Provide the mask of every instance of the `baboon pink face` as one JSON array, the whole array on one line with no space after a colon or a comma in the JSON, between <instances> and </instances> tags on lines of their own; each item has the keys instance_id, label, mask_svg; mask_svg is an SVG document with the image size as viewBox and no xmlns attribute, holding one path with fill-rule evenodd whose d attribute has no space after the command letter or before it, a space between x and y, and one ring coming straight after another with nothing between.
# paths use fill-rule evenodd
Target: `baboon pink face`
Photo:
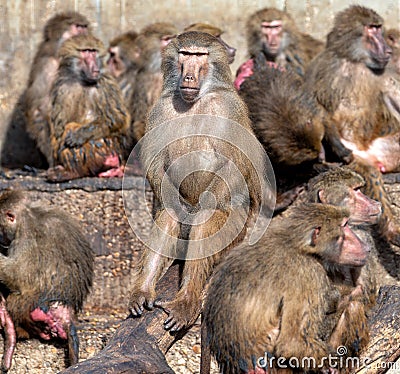
<instances>
[{"instance_id":1,"label":"baboon pink face","mask_svg":"<svg viewBox=\"0 0 400 374\"><path fill-rule=\"evenodd\" d=\"M265 21L261 23L261 31L263 43L263 48L269 55L274 56L278 55L278 54L282 48L283 29L283 25L281 20L273 20L275 21L267 22Z\"/></svg>"},{"instance_id":2,"label":"baboon pink face","mask_svg":"<svg viewBox=\"0 0 400 374\"><path fill-rule=\"evenodd\" d=\"M361 240L353 231L349 225L349 218L344 218L337 228L337 235L330 242L319 254L323 260L329 264L355 267L364 266L367 260L370 249L367 243ZM312 246L320 246L320 235L326 235L319 226L313 230L311 242Z\"/></svg>"},{"instance_id":3,"label":"baboon pink face","mask_svg":"<svg viewBox=\"0 0 400 374\"><path fill-rule=\"evenodd\" d=\"M364 27L363 42L364 47L368 53L368 58L366 64L369 68L374 69L382 69L386 66L390 59L392 53L392 49L388 45L385 40L382 33L382 25L369 25Z\"/></svg>"},{"instance_id":4,"label":"baboon pink face","mask_svg":"<svg viewBox=\"0 0 400 374\"><path fill-rule=\"evenodd\" d=\"M192 48L187 48L179 50L178 64L180 73L179 88L180 93L184 101L191 103L195 102L198 99L200 90L208 71L208 58L209 54L207 49L202 47L194 47Z\"/></svg>"},{"instance_id":5,"label":"baboon pink face","mask_svg":"<svg viewBox=\"0 0 400 374\"><path fill-rule=\"evenodd\" d=\"M80 66L82 78L86 81L92 83L96 82L101 76L101 62L98 56L98 51L95 49L85 49L80 51L80 57L81 55L79 66Z\"/></svg>"}]
</instances>

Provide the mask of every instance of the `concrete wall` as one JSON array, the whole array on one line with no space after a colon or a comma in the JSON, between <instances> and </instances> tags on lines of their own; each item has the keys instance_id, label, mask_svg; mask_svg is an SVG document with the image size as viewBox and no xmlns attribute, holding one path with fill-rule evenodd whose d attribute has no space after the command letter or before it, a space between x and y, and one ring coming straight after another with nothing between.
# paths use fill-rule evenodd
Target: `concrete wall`
<instances>
[{"instance_id":1,"label":"concrete wall","mask_svg":"<svg viewBox=\"0 0 400 374\"><path fill-rule=\"evenodd\" d=\"M148 23L159 21L169 21L175 23L180 29L194 22L208 22L225 29L225 38L227 42L238 49L236 60L231 69L235 72L237 67L246 57L246 46L244 36L244 25L247 17L253 12L263 7L270 6L288 10L295 18L299 28L319 38L324 38L331 26L334 14L354 2L350 0L239 0L171 0L167 1L143 0L20 0L7 1L0 0L0 140L8 123L7 118L13 107L17 98L25 86L28 77L29 67L41 37L43 27L47 19L57 12L68 10L76 10L86 15L92 23L94 33L106 43L118 34L131 29L139 30ZM395 27L400 25L399 0L389 1L361 0L357 3L373 8L385 18L388 26Z\"/></svg>"}]
</instances>

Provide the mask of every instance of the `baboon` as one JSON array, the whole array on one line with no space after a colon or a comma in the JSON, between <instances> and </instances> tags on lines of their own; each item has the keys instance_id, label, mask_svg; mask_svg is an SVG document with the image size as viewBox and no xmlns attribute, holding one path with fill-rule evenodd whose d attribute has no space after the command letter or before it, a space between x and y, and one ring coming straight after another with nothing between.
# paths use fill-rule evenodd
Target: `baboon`
<instances>
[{"instance_id":1,"label":"baboon","mask_svg":"<svg viewBox=\"0 0 400 374\"><path fill-rule=\"evenodd\" d=\"M238 92L249 108L249 116L252 122L254 133L264 147L274 168L277 186L277 198L276 211L284 209L296 198L301 188L312 176L317 175L313 165L324 161L325 157L322 141L324 134L324 127L312 97L302 92L302 80L294 73L290 71L283 72L276 69L267 68L264 63L257 58L255 62L254 74L243 83Z\"/></svg>"},{"instance_id":2,"label":"baboon","mask_svg":"<svg viewBox=\"0 0 400 374\"><path fill-rule=\"evenodd\" d=\"M0 278L2 289L6 287L6 310L9 314L8 326L15 324L15 331L10 334L15 346L15 332L19 338L37 337L44 340L59 339L67 341L69 365L78 362L79 342L75 326L75 315L80 311L92 284L94 255L88 242L84 236L79 225L66 213L53 207L45 206L41 203L32 203L22 191L7 191L0 196ZM3 370L9 370L11 363L12 350L6 348L3 359Z\"/></svg>"},{"instance_id":3,"label":"baboon","mask_svg":"<svg viewBox=\"0 0 400 374\"><path fill-rule=\"evenodd\" d=\"M136 48L135 41L138 35L135 31L130 31L118 36L111 41L108 49L109 55L107 62L108 68L112 76L115 77L120 87L126 103L128 103L133 91L135 79L139 63L139 53Z\"/></svg>"},{"instance_id":4,"label":"baboon","mask_svg":"<svg viewBox=\"0 0 400 374\"><path fill-rule=\"evenodd\" d=\"M145 121L149 110L160 96L162 87L161 56L162 51L176 35L178 31L176 27L170 23L159 22L147 26L140 32L135 42L136 48L140 61L135 80L134 88L128 104L132 121L132 125L128 137L128 154L135 143L141 139L145 132Z\"/></svg>"},{"instance_id":5,"label":"baboon","mask_svg":"<svg viewBox=\"0 0 400 374\"><path fill-rule=\"evenodd\" d=\"M385 32L385 40L389 46L392 50L392 55L387 66L387 67L390 71L392 69L395 73L400 74L400 30L396 29L390 29Z\"/></svg>"},{"instance_id":6,"label":"baboon","mask_svg":"<svg viewBox=\"0 0 400 374\"><path fill-rule=\"evenodd\" d=\"M378 260L378 256L372 236L367 225L376 224L381 213L381 204L369 198L361 192L360 188L364 186L365 182L361 176L347 167L336 167L322 173L309 181L307 195L308 201L345 207L350 210L349 224L353 230L365 243L369 243L370 251L369 257L365 265L361 268L342 268L339 272L334 268L330 269L330 277L341 294L340 308L343 312L335 331L335 338L331 337L331 341L336 340L336 347L345 341L344 346L354 349L356 354L368 340L369 332L367 326L367 311L374 305L377 293L376 268Z\"/></svg>"},{"instance_id":7,"label":"baboon","mask_svg":"<svg viewBox=\"0 0 400 374\"><path fill-rule=\"evenodd\" d=\"M348 167L334 167L320 174L308 181L307 194L309 202L317 202L339 206L347 207L350 211L350 225L361 225L365 224L369 225L376 224L381 213L381 204L377 201L370 198L362 193L360 189L365 185L365 181L363 177Z\"/></svg>"},{"instance_id":8,"label":"baboon","mask_svg":"<svg viewBox=\"0 0 400 374\"><path fill-rule=\"evenodd\" d=\"M221 35L223 34L223 30L215 26L209 24L203 23L195 23L190 25L184 29L185 32L192 31L197 31L209 33L217 38L227 50L227 51L229 58L229 64L233 63L234 61L235 56L236 52L236 49L230 46L222 39Z\"/></svg>"},{"instance_id":9,"label":"baboon","mask_svg":"<svg viewBox=\"0 0 400 374\"><path fill-rule=\"evenodd\" d=\"M385 32L385 39L387 43L392 50L392 54L383 74L383 80L384 86L383 91L383 95L385 102L391 113L395 118L394 130L397 126L400 121L400 112L399 108L400 98L400 31L395 29L390 29ZM400 172L400 131L395 130L392 134L377 138L372 141L369 147L365 152L361 152L362 156L368 159L379 168L383 173L388 172Z\"/></svg>"},{"instance_id":10,"label":"baboon","mask_svg":"<svg viewBox=\"0 0 400 374\"><path fill-rule=\"evenodd\" d=\"M203 309L202 334L208 344L220 367L221 373L232 373L247 372L268 363L268 367L283 368L277 365L277 359L283 357L287 368L294 369L313 370L312 362L303 361L303 357L313 357L317 364L329 365L323 358L336 354L337 337L334 330L336 325L341 322L340 293L332 284L329 274L330 268L362 268L367 261L369 250L368 246L356 236L349 225L350 214L348 209L327 204L308 203L288 209L289 214L284 220L272 221L265 236L254 246L241 246L232 250L215 270L211 278ZM270 356L275 358L271 363Z\"/></svg>"},{"instance_id":11,"label":"baboon","mask_svg":"<svg viewBox=\"0 0 400 374\"><path fill-rule=\"evenodd\" d=\"M386 146L394 141L390 138L400 132L398 92L389 88L387 83L388 79L385 70L391 56L391 49L385 41L382 34L383 19L372 9L354 5L336 14L333 28L328 35L326 49L310 63L306 76L305 89L315 98L324 117L327 158L333 160L333 156L341 161L350 162L353 168L365 178L366 184L363 190L366 194L382 203L383 212L380 222L380 230L392 243L400 245L400 228L395 224L389 198L383 186L381 173L391 171L392 165L389 163L385 164L385 159L393 158L393 147Z\"/></svg>"},{"instance_id":12,"label":"baboon","mask_svg":"<svg viewBox=\"0 0 400 374\"><path fill-rule=\"evenodd\" d=\"M51 143L55 167L48 170L47 177L50 181L63 181L86 176L96 176L105 177L122 176L122 172L119 159L123 149L123 139L127 131L130 119L129 114L124 104L121 92L114 78L103 72L101 59L106 52L101 41L90 35L79 35L69 39L61 46L59 51L60 65L55 82L51 90L52 106L50 118L50 127Z\"/></svg>"},{"instance_id":13,"label":"baboon","mask_svg":"<svg viewBox=\"0 0 400 374\"><path fill-rule=\"evenodd\" d=\"M153 230L150 237L155 239L151 249L146 249L136 267L129 305L132 314L136 316L143 312L143 308L162 307L169 316L165 322L165 328L175 331L193 323L199 314L201 306L201 294L207 278L211 270L225 251L243 239L250 219L261 206L268 186L264 186L264 177L258 178L255 164L264 168L265 156L262 148L252 133L246 107L233 86L226 48L213 36L206 33L191 31L179 35L164 49L162 65L164 80L161 96L149 113L146 135L143 140L141 157L157 202ZM182 260L182 275L180 289L174 299L168 302L156 300L155 284L173 261L171 253ZM244 140L243 147L234 146L239 139ZM163 141L172 136L175 140L163 145ZM247 148L251 153L251 161L244 153ZM245 189L249 196L244 197ZM225 233L219 236L221 230Z\"/></svg>"},{"instance_id":14,"label":"baboon","mask_svg":"<svg viewBox=\"0 0 400 374\"><path fill-rule=\"evenodd\" d=\"M293 71L300 76L304 77L306 68L312 58L323 50L323 43L309 35L300 32L291 16L287 12L279 10L275 8L264 8L250 15L246 24L246 29L248 52L251 58L241 65L237 72L235 82L235 87L239 89L244 80L253 73L254 60L257 56L261 56L267 65Z\"/></svg>"},{"instance_id":15,"label":"baboon","mask_svg":"<svg viewBox=\"0 0 400 374\"><path fill-rule=\"evenodd\" d=\"M58 13L46 22L43 33L43 40L39 46L33 61L26 90L25 101L23 105L27 122L27 130L30 136L35 140L38 147L45 157L49 166L53 166L52 150L49 140L49 116L51 104L50 91L55 78L59 64L58 53L58 49L63 42L73 36L80 34L85 34L89 33L89 22L86 17L76 12L72 12Z\"/></svg>"}]
</instances>

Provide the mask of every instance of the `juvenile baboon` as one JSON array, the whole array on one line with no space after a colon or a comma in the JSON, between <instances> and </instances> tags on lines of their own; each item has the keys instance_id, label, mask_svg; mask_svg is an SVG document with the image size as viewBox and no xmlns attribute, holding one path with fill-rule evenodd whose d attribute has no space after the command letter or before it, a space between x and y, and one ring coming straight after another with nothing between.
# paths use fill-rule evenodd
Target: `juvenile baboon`
<instances>
[{"instance_id":1,"label":"juvenile baboon","mask_svg":"<svg viewBox=\"0 0 400 374\"><path fill-rule=\"evenodd\" d=\"M365 185L365 181L363 177L348 167L334 167L309 180L307 190L307 195L310 202L317 202L339 206L347 207L350 211L350 223L353 225L376 224L381 213L381 204L377 201L370 198L362 193L360 189Z\"/></svg>"},{"instance_id":2,"label":"juvenile baboon","mask_svg":"<svg viewBox=\"0 0 400 374\"><path fill-rule=\"evenodd\" d=\"M203 311L202 333L218 363L222 373L232 373L247 372L266 363L271 367L270 357L275 357L272 366L278 369L277 359L283 357L288 368L293 369L313 370L312 361L304 361L303 357L312 357L317 364L329 365L322 358L335 355L337 346L332 344L330 340L333 336L335 345L337 340L334 330L337 323L341 323L340 293L332 284L329 274L331 268L362 268L367 261L369 249L367 245L357 237L348 224L350 218L349 209L325 204L309 203L290 208L290 213L284 220L272 221L265 236L254 246L241 246L232 250L215 270L210 281Z\"/></svg>"},{"instance_id":3,"label":"juvenile baboon","mask_svg":"<svg viewBox=\"0 0 400 374\"><path fill-rule=\"evenodd\" d=\"M195 23L190 25L184 29L185 32L192 31L206 32L216 37L222 44L227 50L227 51L229 58L229 64L233 63L235 57L236 51L236 49L230 46L222 39L221 35L223 34L223 30L217 27L210 24L202 23Z\"/></svg>"},{"instance_id":4,"label":"juvenile baboon","mask_svg":"<svg viewBox=\"0 0 400 374\"><path fill-rule=\"evenodd\" d=\"M324 127L312 97L302 91L302 80L294 73L289 71L285 72L264 67L263 62L259 63L257 58L253 75L242 84L239 93L249 108L249 114L255 134L265 149L274 168L277 185L277 199L276 210L283 209L295 199L301 186L312 176L316 174L313 166L317 163L324 161L325 157L322 142L324 134Z\"/></svg>"},{"instance_id":5,"label":"juvenile baboon","mask_svg":"<svg viewBox=\"0 0 400 374\"><path fill-rule=\"evenodd\" d=\"M38 147L45 157L49 165L53 167L53 161L52 152L49 140L49 116L51 104L50 91L55 78L59 64L58 53L58 49L63 42L73 36L80 34L86 34L90 31L88 30L89 22L86 17L76 12L72 12L58 13L46 22L43 33L43 40L39 46L33 61L26 91L25 103L23 105L27 122L27 130L31 137L35 140Z\"/></svg>"},{"instance_id":6,"label":"juvenile baboon","mask_svg":"<svg viewBox=\"0 0 400 374\"><path fill-rule=\"evenodd\" d=\"M142 160L157 202L152 237L154 241L153 250L145 250L136 268L129 306L133 315L140 315L145 307L161 306L169 315L165 323L165 328L175 331L193 323L199 315L201 294L208 275L225 250L243 239L250 219L260 207L263 194L268 186L263 186L263 178L257 178L256 165L264 167L264 152L252 133L246 107L233 86L226 48L213 36L206 33L191 31L179 35L164 49L162 65L164 80L161 96L150 112L142 148ZM180 290L174 299L168 302L156 300L155 285L163 273L173 263L172 252L183 261ZM234 146L239 139L245 140L244 147ZM246 149L250 151L252 162L244 153ZM175 140L163 144L172 135Z\"/></svg>"},{"instance_id":7,"label":"juvenile baboon","mask_svg":"<svg viewBox=\"0 0 400 374\"><path fill-rule=\"evenodd\" d=\"M176 27L170 23L159 22L147 26L140 32L135 42L137 52L139 56L139 64L135 80L134 88L128 104L132 120L132 127L129 132L128 137L128 154L134 144L142 138L145 132L145 124L147 113L160 96L162 87L161 56L162 51L176 35L178 31Z\"/></svg>"},{"instance_id":8,"label":"juvenile baboon","mask_svg":"<svg viewBox=\"0 0 400 374\"><path fill-rule=\"evenodd\" d=\"M50 119L50 127L51 143L55 167L48 170L47 178L52 181L62 181L87 176L99 176L103 177L122 176L119 158L123 149L122 143L128 127L130 118L124 103L120 89L114 79L107 74L103 73L101 59L106 52L101 41L90 35L79 35L69 39L61 46L59 51L60 65L55 82L51 91L52 103Z\"/></svg>"},{"instance_id":9,"label":"juvenile baboon","mask_svg":"<svg viewBox=\"0 0 400 374\"><path fill-rule=\"evenodd\" d=\"M78 223L63 211L38 203L33 203L20 191L3 192L0 198L0 280L2 287L6 287L6 310L11 318L8 322L15 325L17 336L21 338L37 337L45 340L58 339L67 341L69 351L68 358L71 365L78 362L79 342L75 326L75 314L80 311L92 284L93 274L93 254L89 244L84 236ZM8 363L4 369L10 369L12 352L6 349L2 363Z\"/></svg>"},{"instance_id":10,"label":"juvenile baboon","mask_svg":"<svg viewBox=\"0 0 400 374\"><path fill-rule=\"evenodd\" d=\"M355 350L355 354L368 340L369 332L367 326L367 318L366 313L375 302L377 292L376 271L378 256L372 236L367 226L377 223L381 210L381 204L369 198L361 192L360 188L364 186L365 182L361 176L347 167L337 167L327 171L310 180L308 187L307 197L310 202L317 202L325 204L331 204L348 208L350 212L349 224L353 230L364 242L369 243L371 252L365 265L361 268L342 268L339 272L333 267L330 271L330 277L341 294L340 307L343 311L340 321L335 329L335 335L330 340L336 339L336 347L345 341L345 346Z\"/></svg>"},{"instance_id":11,"label":"juvenile baboon","mask_svg":"<svg viewBox=\"0 0 400 374\"><path fill-rule=\"evenodd\" d=\"M108 68L112 76L115 77L120 87L126 103L128 103L133 91L135 79L139 62L139 54L135 45L135 41L138 35L135 31L130 31L118 36L111 41L108 49L109 57L107 61Z\"/></svg>"},{"instance_id":12,"label":"juvenile baboon","mask_svg":"<svg viewBox=\"0 0 400 374\"><path fill-rule=\"evenodd\" d=\"M352 167L364 177L366 182L364 189L366 194L382 203L383 213L380 222L381 230L393 244L400 244L400 229L395 223L388 196L381 180L381 172L391 171L393 164L384 162L394 157L393 147L388 147L388 143L394 143L392 137L400 132L400 126L398 104L400 98L397 90L388 89L388 78L384 70L391 56L391 49L385 41L382 34L383 20L374 10L360 6L351 6L336 15L333 28L328 35L326 49L312 61L308 69L305 89L314 96L318 103L322 114L325 118L325 138L328 145L338 159L347 162L353 160Z\"/></svg>"},{"instance_id":13,"label":"juvenile baboon","mask_svg":"<svg viewBox=\"0 0 400 374\"><path fill-rule=\"evenodd\" d=\"M314 56L323 50L323 43L306 34L300 32L291 16L287 12L279 10L275 8L264 8L250 15L246 24L246 30L248 51L250 59L241 65L237 72L235 82L235 87L239 89L244 80L253 73L254 60L257 56L261 56L267 65L278 67L287 70L291 70L300 76L304 77L306 67Z\"/></svg>"}]
</instances>

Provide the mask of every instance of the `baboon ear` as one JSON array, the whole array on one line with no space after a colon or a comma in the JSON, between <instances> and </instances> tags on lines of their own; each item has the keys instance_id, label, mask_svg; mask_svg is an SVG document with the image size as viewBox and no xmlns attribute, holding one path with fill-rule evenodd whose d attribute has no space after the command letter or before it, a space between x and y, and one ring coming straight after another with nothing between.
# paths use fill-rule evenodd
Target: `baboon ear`
<instances>
[{"instance_id":1,"label":"baboon ear","mask_svg":"<svg viewBox=\"0 0 400 374\"><path fill-rule=\"evenodd\" d=\"M313 229L311 236L310 245L314 247L315 246L316 246L318 238L320 233L321 227L317 227Z\"/></svg>"},{"instance_id":2,"label":"baboon ear","mask_svg":"<svg viewBox=\"0 0 400 374\"><path fill-rule=\"evenodd\" d=\"M324 190L322 189L318 191L318 199L320 203L326 204L327 202L327 201Z\"/></svg>"},{"instance_id":3,"label":"baboon ear","mask_svg":"<svg viewBox=\"0 0 400 374\"><path fill-rule=\"evenodd\" d=\"M139 59L137 58L141 57L142 53L142 49L137 46L135 46L133 50L133 55L135 59Z\"/></svg>"},{"instance_id":4,"label":"baboon ear","mask_svg":"<svg viewBox=\"0 0 400 374\"><path fill-rule=\"evenodd\" d=\"M14 223L16 219L16 215L10 210L7 210L6 213L6 218L8 222L13 223Z\"/></svg>"}]
</instances>

